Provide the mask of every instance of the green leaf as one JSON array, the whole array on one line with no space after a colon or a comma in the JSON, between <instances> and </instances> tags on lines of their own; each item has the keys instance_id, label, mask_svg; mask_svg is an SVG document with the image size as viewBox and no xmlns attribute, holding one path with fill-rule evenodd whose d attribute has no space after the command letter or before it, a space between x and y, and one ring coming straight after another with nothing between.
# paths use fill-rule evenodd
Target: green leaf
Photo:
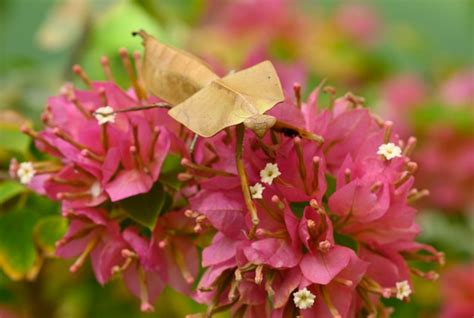
<instances>
[{"instance_id":1,"label":"green leaf","mask_svg":"<svg viewBox=\"0 0 474 318\"><path fill-rule=\"evenodd\" d=\"M149 192L144 194L140 194L120 201L120 205L131 219L153 230L158 217L165 205L167 195L164 190L162 185L160 183L156 183Z\"/></svg>"},{"instance_id":2,"label":"green leaf","mask_svg":"<svg viewBox=\"0 0 474 318\"><path fill-rule=\"evenodd\" d=\"M7 181L0 184L0 204L4 203L10 199L23 192L25 189L22 185L16 182L12 181Z\"/></svg>"},{"instance_id":3,"label":"green leaf","mask_svg":"<svg viewBox=\"0 0 474 318\"><path fill-rule=\"evenodd\" d=\"M33 213L29 213L25 208L20 210L10 211L5 214L0 216L0 265L8 276L15 280L24 278L35 265L37 258L36 249L32 239L32 234L33 228L37 220L37 216Z\"/></svg>"},{"instance_id":4,"label":"green leaf","mask_svg":"<svg viewBox=\"0 0 474 318\"><path fill-rule=\"evenodd\" d=\"M14 152L22 154L25 154L28 150L31 141L29 137L25 135L19 130L17 126L5 124L4 123L0 125L0 149Z\"/></svg>"},{"instance_id":5,"label":"green leaf","mask_svg":"<svg viewBox=\"0 0 474 318\"><path fill-rule=\"evenodd\" d=\"M294 215L300 218L303 216L303 213L306 206L308 206L308 202L304 201L305 202L294 202L290 203L290 208Z\"/></svg>"},{"instance_id":6,"label":"green leaf","mask_svg":"<svg viewBox=\"0 0 474 318\"><path fill-rule=\"evenodd\" d=\"M345 246L349 248L350 248L356 252L358 252L359 247L359 243L353 238L337 232L334 232L334 238L335 242L339 245Z\"/></svg>"},{"instance_id":7,"label":"green leaf","mask_svg":"<svg viewBox=\"0 0 474 318\"><path fill-rule=\"evenodd\" d=\"M330 196L335 192L336 188L336 178L328 174L326 174L327 189L325 194L324 197L324 201L327 202L328 202Z\"/></svg>"},{"instance_id":8,"label":"green leaf","mask_svg":"<svg viewBox=\"0 0 474 318\"><path fill-rule=\"evenodd\" d=\"M159 180L163 184L168 186L175 190L179 190L181 186L181 182L177 178L178 173L185 171L181 164L181 157L177 155L173 154L169 154L165 159L161 168Z\"/></svg>"},{"instance_id":9,"label":"green leaf","mask_svg":"<svg viewBox=\"0 0 474 318\"><path fill-rule=\"evenodd\" d=\"M55 243L66 233L67 227L67 222L65 218L59 215L52 215L41 219L35 226L33 232L33 236L34 240L38 247L44 250L45 253L49 255L53 255L55 250Z\"/></svg>"}]
</instances>

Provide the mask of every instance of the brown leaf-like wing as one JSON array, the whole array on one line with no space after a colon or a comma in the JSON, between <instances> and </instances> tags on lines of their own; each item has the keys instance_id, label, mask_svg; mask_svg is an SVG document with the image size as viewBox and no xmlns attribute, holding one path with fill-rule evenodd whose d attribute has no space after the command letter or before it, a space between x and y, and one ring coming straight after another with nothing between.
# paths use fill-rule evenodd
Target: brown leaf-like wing
<instances>
[{"instance_id":1,"label":"brown leaf-like wing","mask_svg":"<svg viewBox=\"0 0 474 318\"><path fill-rule=\"evenodd\" d=\"M216 80L180 104L170 109L169 113L172 117L197 134L204 137L209 137L227 127L241 123L246 119L257 113L255 107L241 95L237 93L227 86L223 84L220 80Z\"/></svg>"},{"instance_id":2,"label":"brown leaf-like wing","mask_svg":"<svg viewBox=\"0 0 474 318\"><path fill-rule=\"evenodd\" d=\"M146 87L152 94L169 103L172 105L176 105L182 102L213 81L219 78L205 63L198 58L188 53L175 48L170 47L159 42L153 37L143 31L139 31L138 34L142 37L145 48L144 62L142 71Z\"/></svg>"},{"instance_id":3,"label":"brown leaf-like wing","mask_svg":"<svg viewBox=\"0 0 474 318\"><path fill-rule=\"evenodd\" d=\"M265 61L256 65L238 72L228 75L222 79L222 82L233 89L233 90L254 100L254 105L260 114L262 114L273 107L276 104L284 100L284 96L280 81L275 69L270 61Z\"/></svg>"},{"instance_id":4,"label":"brown leaf-like wing","mask_svg":"<svg viewBox=\"0 0 474 318\"><path fill-rule=\"evenodd\" d=\"M172 108L169 113L172 117L199 135L209 137L227 127L242 123L247 119L257 114L260 114L269 109L284 99L278 77L273 67L270 62L264 62L255 66L230 75L220 80L216 80L180 104Z\"/></svg>"}]
</instances>

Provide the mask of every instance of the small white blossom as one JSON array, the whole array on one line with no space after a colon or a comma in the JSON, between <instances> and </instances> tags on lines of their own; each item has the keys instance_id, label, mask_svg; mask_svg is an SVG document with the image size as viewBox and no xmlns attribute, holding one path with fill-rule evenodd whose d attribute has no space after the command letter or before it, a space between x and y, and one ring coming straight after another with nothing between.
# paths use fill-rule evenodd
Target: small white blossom
<instances>
[{"instance_id":1,"label":"small white blossom","mask_svg":"<svg viewBox=\"0 0 474 318\"><path fill-rule=\"evenodd\" d=\"M254 185L249 187L251 195L253 199L262 199L263 197L263 192L265 188L261 183L257 183Z\"/></svg>"},{"instance_id":2,"label":"small white blossom","mask_svg":"<svg viewBox=\"0 0 474 318\"><path fill-rule=\"evenodd\" d=\"M297 290L299 291L293 293L293 299L295 304L297 308L302 309L302 310L311 308L313 306L316 296L310 292L307 288L304 288L304 289Z\"/></svg>"},{"instance_id":3,"label":"small white blossom","mask_svg":"<svg viewBox=\"0 0 474 318\"><path fill-rule=\"evenodd\" d=\"M97 109L94 113L94 115L100 125L110 122L110 123L114 123L115 121L116 114L111 106L104 106L106 107L101 107Z\"/></svg>"},{"instance_id":4,"label":"small white blossom","mask_svg":"<svg viewBox=\"0 0 474 318\"><path fill-rule=\"evenodd\" d=\"M93 198L95 198L99 197L102 192L102 190L101 186L99 182L94 182L90 188L89 191Z\"/></svg>"},{"instance_id":5,"label":"small white blossom","mask_svg":"<svg viewBox=\"0 0 474 318\"><path fill-rule=\"evenodd\" d=\"M410 296L412 292L411 288L407 281L405 279L404 281L398 282L396 284L396 297L401 300Z\"/></svg>"},{"instance_id":6,"label":"small white blossom","mask_svg":"<svg viewBox=\"0 0 474 318\"><path fill-rule=\"evenodd\" d=\"M20 164L18 169L16 173L19 179L22 184L29 184L36 172L31 162L24 162Z\"/></svg>"},{"instance_id":7,"label":"small white blossom","mask_svg":"<svg viewBox=\"0 0 474 318\"><path fill-rule=\"evenodd\" d=\"M267 163L264 169L260 171L260 175L261 179L262 182L271 185L274 179L281 175L281 173L278 168L278 166L275 162L275 164L271 163Z\"/></svg>"},{"instance_id":8,"label":"small white blossom","mask_svg":"<svg viewBox=\"0 0 474 318\"><path fill-rule=\"evenodd\" d=\"M397 157L401 157L401 153L402 153L401 149L393 143L386 143L388 144L383 144L379 146L377 153L378 155L382 155L388 160L390 160Z\"/></svg>"}]
</instances>

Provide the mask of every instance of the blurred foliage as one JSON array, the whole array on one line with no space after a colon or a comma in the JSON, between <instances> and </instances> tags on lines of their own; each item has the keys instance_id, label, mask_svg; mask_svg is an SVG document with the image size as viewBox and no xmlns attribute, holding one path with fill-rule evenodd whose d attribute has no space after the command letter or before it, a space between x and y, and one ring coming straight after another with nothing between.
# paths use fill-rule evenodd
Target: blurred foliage
<instances>
[{"instance_id":1,"label":"blurred foliage","mask_svg":"<svg viewBox=\"0 0 474 318\"><path fill-rule=\"evenodd\" d=\"M91 78L104 79L99 62L101 55L109 55L114 75L120 84L128 85L117 52L120 47L126 47L130 52L141 49L140 40L131 36L131 31L144 28L165 43L185 47L190 41L190 31L199 24L208 6L208 0L180 0L174 1L140 0L61 1L47 0L2 0L0 5L0 182L0 316L8 309L19 312L19 316L40 317L182 317L186 314L205 310L201 306L167 288L156 305L157 312L150 315L140 315L138 302L125 289L121 281L117 279L103 287L98 285L89 268L74 274L68 273L66 261L53 259L55 241L63 235L67 225L60 215L56 204L31 193L18 183L8 180L8 162L13 155L21 160L37 157L29 139L19 132L20 123L30 120L39 127L39 118L47 97L56 94L64 80L72 80L71 65L77 63L84 66ZM345 62L364 66L376 81L386 74L407 71L417 71L434 83L453 70L474 65L474 2L469 0L449 1L445 0L383 1L366 1L378 9L386 26L381 42L369 51L362 51L344 42L331 41L330 60L333 67L344 70ZM433 213L421 213L419 220L424 231L421 238L446 252L448 263L471 260L474 256L474 217ZM390 305L396 307L395 317L432 317L436 312L440 295L436 284L415 279L416 293L412 302L408 305L395 301ZM412 118L420 128L438 121L451 121L466 131L472 130L473 124L472 112L462 110L449 111L435 103L419 109ZM324 0L308 1L301 4L305 11L330 16L342 1ZM273 54L285 60L291 59L292 55L284 43L276 43ZM370 104L375 98L376 87L373 83L360 89ZM309 88L321 80L320 75L310 74ZM168 180L164 172L162 181L177 186L176 180ZM347 83L330 82L335 86L345 90ZM172 161L167 163L172 171L178 166ZM213 47L219 43L201 43L206 47ZM323 106L328 104L327 96L322 99ZM147 224L155 220L140 220Z\"/></svg>"}]
</instances>

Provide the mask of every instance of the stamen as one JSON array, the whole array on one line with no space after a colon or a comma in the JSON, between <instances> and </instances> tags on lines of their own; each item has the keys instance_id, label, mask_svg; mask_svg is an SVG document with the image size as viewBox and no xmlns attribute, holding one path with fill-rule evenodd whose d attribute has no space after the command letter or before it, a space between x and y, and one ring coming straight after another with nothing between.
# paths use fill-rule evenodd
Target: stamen
<instances>
[{"instance_id":1,"label":"stamen","mask_svg":"<svg viewBox=\"0 0 474 318\"><path fill-rule=\"evenodd\" d=\"M377 193L379 191L382 186L383 185L381 181L376 181L372 186L370 190L372 194L373 193Z\"/></svg>"},{"instance_id":2,"label":"stamen","mask_svg":"<svg viewBox=\"0 0 474 318\"><path fill-rule=\"evenodd\" d=\"M79 238L85 237L87 235L94 229L96 228L96 225L87 225L73 235L66 238L64 237L56 242L55 244L56 248L63 246L69 242L70 242ZM67 213L71 214L72 213L74 212L71 208Z\"/></svg>"},{"instance_id":3,"label":"stamen","mask_svg":"<svg viewBox=\"0 0 474 318\"><path fill-rule=\"evenodd\" d=\"M235 279L237 281L241 281L242 279L242 273L240 269L238 268L237 268L234 273Z\"/></svg>"},{"instance_id":4,"label":"stamen","mask_svg":"<svg viewBox=\"0 0 474 318\"><path fill-rule=\"evenodd\" d=\"M152 133L150 149L149 156L149 160L152 161L154 160L155 148L156 143L159 137L161 131L159 126L154 126L153 129Z\"/></svg>"},{"instance_id":5,"label":"stamen","mask_svg":"<svg viewBox=\"0 0 474 318\"><path fill-rule=\"evenodd\" d=\"M335 306L333 304L330 298L330 296L327 290L324 286L321 285L320 288L323 299L330 312L333 317L334 318L342 318Z\"/></svg>"},{"instance_id":6,"label":"stamen","mask_svg":"<svg viewBox=\"0 0 474 318\"><path fill-rule=\"evenodd\" d=\"M328 240L324 240L324 241L319 242L318 249L320 251L323 253L327 253L331 249L332 245Z\"/></svg>"},{"instance_id":7,"label":"stamen","mask_svg":"<svg viewBox=\"0 0 474 318\"><path fill-rule=\"evenodd\" d=\"M314 209L315 209L318 214L323 215L325 214L325 212L321 206L319 204L316 199L311 199L309 203L310 203L310 206Z\"/></svg>"},{"instance_id":8,"label":"stamen","mask_svg":"<svg viewBox=\"0 0 474 318\"><path fill-rule=\"evenodd\" d=\"M98 155L94 153L88 149L82 149L81 151L81 155L88 158L101 163L105 162L103 157Z\"/></svg>"},{"instance_id":9,"label":"stamen","mask_svg":"<svg viewBox=\"0 0 474 318\"><path fill-rule=\"evenodd\" d=\"M173 246L172 249L173 255L174 253L174 258L179 270L180 270L182 276L188 284L192 284L194 280L194 278L190 272L186 265L186 260L185 262L184 256L180 249L177 248Z\"/></svg>"},{"instance_id":10,"label":"stamen","mask_svg":"<svg viewBox=\"0 0 474 318\"><path fill-rule=\"evenodd\" d=\"M144 270L140 267L136 270L138 270L139 276L139 282L140 296L141 304L140 308L142 312L152 312L154 311L154 307L150 304L149 299L148 289L146 281L146 276Z\"/></svg>"},{"instance_id":11,"label":"stamen","mask_svg":"<svg viewBox=\"0 0 474 318\"><path fill-rule=\"evenodd\" d=\"M255 272L255 282L258 286L259 285L262 283L263 279L263 265L257 265Z\"/></svg>"},{"instance_id":12,"label":"stamen","mask_svg":"<svg viewBox=\"0 0 474 318\"><path fill-rule=\"evenodd\" d=\"M314 156L312 160L313 166L313 176L312 187L313 191L314 191L318 190L319 184L319 175L320 161L320 157L316 156Z\"/></svg>"},{"instance_id":13,"label":"stamen","mask_svg":"<svg viewBox=\"0 0 474 318\"><path fill-rule=\"evenodd\" d=\"M195 171L200 172L207 174L223 176L235 176L235 174L220 170L219 170L201 165L192 162L188 159L184 157L181 161L181 165L182 165L187 168Z\"/></svg>"},{"instance_id":14,"label":"stamen","mask_svg":"<svg viewBox=\"0 0 474 318\"><path fill-rule=\"evenodd\" d=\"M101 141L103 148L104 152L107 152L109 145L109 140L107 130L108 124L106 123L102 124L104 125L100 125L100 130L101 128L100 135Z\"/></svg>"},{"instance_id":15,"label":"stamen","mask_svg":"<svg viewBox=\"0 0 474 318\"><path fill-rule=\"evenodd\" d=\"M85 249L82 254L78 257L74 263L70 268L70 271L74 273L75 272L82 266L87 257L94 248L98 242L100 238L100 235L96 235L87 245Z\"/></svg>"},{"instance_id":16,"label":"stamen","mask_svg":"<svg viewBox=\"0 0 474 318\"><path fill-rule=\"evenodd\" d=\"M36 140L42 143L48 148L59 155L60 152L56 147L52 145L46 140L36 132L29 127L28 128L27 124L24 124L21 128L22 133L23 133L27 135L31 138Z\"/></svg>"},{"instance_id":17,"label":"stamen","mask_svg":"<svg viewBox=\"0 0 474 318\"><path fill-rule=\"evenodd\" d=\"M285 205L281 199L276 195L273 195L271 199L273 203L277 205L277 206L280 210L284 210L285 209Z\"/></svg>"},{"instance_id":18,"label":"stamen","mask_svg":"<svg viewBox=\"0 0 474 318\"><path fill-rule=\"evenodd\" d=\"M134 146L130 147L130 151L131 151L135 161L138 168L139 169L143 170L144 172L148 174L149 170L145 165L141 157L140 149L140 145L138 137L138 128L137 124L132 126L132 131Z\"/></svg>"},{"instance_id":19,"label":"stamen","mask_svg":"<svg viewBox=\"0 0 474 318\"><path fill-rule=\"evenodd\" d=\"M349 280L341 278L335 278L334 281L338 283L342 284L348 287L352 287L354 284L352 280Z\"/></svg>"},{"instance_id":20,"label":"stamen","mask_svg":"<svg viewBox=\"0 0 474 318\"><path fill-rule=\"evenodd\" d=\"M50 181L59 184L61 184L73 186L77 186L81 187L83 186L87 186L87 182L86 184L83 180L78 179L76 180L67 179L63 179L59 177L55 176L51 176L47 179Z\"/></svg>"},{"instance_id":21,"label":"stamen","mask_svg":"<svg viewBox=\"0 0 474 318\"><path fill-rule=\"evenodd\" d=\"M228 298L231 302L235 300L237 300L238 296L237 295L237 289L240 283L241 282L237 280L233 280L231 283L230 289L228 294Z\"/></svg>"},{"instance_id":22,"label":"stamen","mask_svg":"<svg viewBox=\"0 0 474 318\"><path fill-rule=\"evenodd\" d=\"M111 68L110 67L109 60L107 56L103 56L100 58L100 62L102 66L106 79L111 82L115 82L115 80L112 74Z\"/></svg>"},{"instance_id":23,"label":"stamen","mask_svg":"<svg viewBox=\"0 0 474 318\"><path fill-rule=\"evenodd\" d=\"M416 163L414 162L409 162L407 165L407 171L403 172L401 177L394 183L396 189L398 188L406 182L416 171L418 167Z\"/></svg>"},{"instance_id":24,"label":"stamen","mask_svg":"<svg viewBox=\"0 0 474 318\"><path fill-rule=\"evenodd\" d=\"M350 183L351 181L351 170L347 168L346 168L344 172L344 180L346 184Z\"/></svg>"},{"instance_id":25,"label":"stamen","mask_svg":"<svg viewBox=\"0 0 474 318\"><path fill-rule=\"evenodd\" d=\"M177 178L178 180L182 182L186 182L191 180L195 177L194 176L188 173L178 173Z\"/></svg>"},{"instance_id":26,"label":"stamen","mask_svg":"<svg viewBox=\"0 0 474 318\"><path fill-rule=\"evenodd\" d=\"M430 192L428 191L430 190L424 189L423 190L409 193L409 194L407 197L407 201L410 205L411 204L419 200L424 197L429 196ZM414 190L416 190L415 188Z\"/></svg>"},{"instance_id":27,"label":"stamen","mask_svg":"<svg viewBox=\"0 0 474 318\"><path fill-rule=\"evenodd\" d=\"M135 64L135 68L137 76L137 80L140 87L140 89L143 94L144 99L147 99L147 93L145 88L143 76L142 71L142 62L141 55L139 51L135 51L133 54L133 56Z\"/></svg>"},{"instance_id":28,"label":"stamen","mask_svg":"<svg viewBox=\"0 0 474 318\"><path fill-rule=\"evenodd\" d=\"M424 272L416 268L410 268L410 271L415 275L422 278L433 281L437 280L439 278L439 274L437 272L433 271Z\"/></svg>"},{"instance_id":29,"label":"stamen","mask_svg":"<svg viewBox=\"0 0 474 318\"><path fill-rule=\"evenodd\" d=\"M391 135L393 127L393 122L391 121L385 121L384 124L384 129L385 127L384 134L384 144L387 144L390 140Z\"/></svg>"},{"instance_id":30,"label":"stamen","mask_svg":"<svg viewBox=\"0 0 474 318\"><path fill-rule=\"evenodd\" d=\"M365 102L365 98L362 98L364 97L354 95L352 92L348 92L345 96L350 103L351 101L352 106L355 108L362 107Z\"/></svg>"},{"instance_id":31,"label":"stamen","mask_svg":"<svg viewBox=\"0 0 474 318\"><path fill-rule=\"evenodd\" d=\"M121 273L122 272L129 268L129 267L132 263L134 259L130 257L127 257L122 265L117 265L112 267L111 272L113 274Z\"/></svg>"},{"instance_id":32,"label":"stamen","mask_svg":"<svg viewBox=\"0 0 474 318\"><path fill-rule=\"evenodd\" d=\"M308 232L313 240L316 240L318 237L319 236L318 229L314 220L308 219L307 222L307 226Z\"/></svg>"},{"instance_id":33,"label":"stamen","mask_svg":"<svg viewBox=\"0 0 474 318\"><path fill-rule=\"evenodd\" d=\"M93 196L92 195L91 192L87 190L88 191L72 192L62 192L58 193L56 197L57 197L58 200L71 200L80 199Z\"/></svg>"},{"instance_id":34,"label":"stamen","mask_svg":"<svg viewBox=\"0 0 474 318\"><path fill-rule=\"evenodd\" d=\"M72 103L73 103L77 110L80 111L83 116L87 118L85 119L91 119L92 117L92 116L85 108L82 104L77 97L72 95L73 96L69 96L68 100Z\"/></svg>"},{"instance_id":35,"label":"stamen","mask_svg":"<svg viewBox=\"0 0 474 318\"><path fill-rule=\"evenodd\" d=\"M307 176L306 166L304 160L304 155L302 145L302 141L299 137L295 137L294 139L294 143L299 163L299 172L304 188L306 194L310 196L310 193L306 182Z\"/></svg>"},{"instance_id":36,"label":"stamen","mask_svg":"<svg viewBox=\"0 0 474 318\"><path fill-rule=\"evenodd\" d=\"M296 106L299 108L301 108L301 87L300 83L296 82L293 84L293 88L296 101Z\"/></svg>"},{"instance_id":37,"label":"stamen","mask_svg":"<svg viewBox=\"0 0 474 318\"><path fill-rule=\"evenodd\" d=\"M125 69L131 82L136 95L139 100L140 100L144 99L144 95L139 84L137 80L132 66L129 57L128 52L126 48L120 48L119 50L119 54L120 56Z\"/></svg>"},{"instance_id":38,"label":"stamen","mask_svg":"<svg viewBox=\"0 0 474 318\"><path fill-rule=\"evenodd\" d=\"M131 153L134 160L135 165L137 169L142 170L147 173L148 171L149 170L145 167L144 166L137 148L135 147L137 146L132 146L128 149Z\"/></svg>"},{"instance_id":39,"label":"stamen","mask_svg":"<svg viewBox=\"0 0 474 318\"><path fill-rule=\"evenodd\" d=\"M265 200L259 200L258 203L269 215L273 219L278 222L283 222L283 217L282 213L280 213L268 204L267 203Z\"/></svg>"},{"instance_id":40,"label":"stamen","mask_svg":"<svg viewBox=\"0 0 474 318\"><path fill-rule=\"evenodd\" d=\"M81 66L76 64L77 65L74 65L72 69L73 71L85 84L87 86L92 89L92 85L90 80L86 73L82 68Z\"/></svg>"},{"instance_id":41,"label":"stamen","mask_svg":"<svg viewBox=\"0 0 474 318\"><path fill-rule=\"evenodd\" d=\"M419 254L415 252L406 252L402 253L404 258L408 260L422 261L423 262L430 263L434 262L440 264L440 265L444 265L445 261L444 253L440 252L429 255L421 254Z\"/></svg>"},{"instance_id":42,"label":"stamen","mask_svg":"<svg viewBox=\"0 0 474 318\"><path fill-rule=\"evenodd\" d=\"M199 213L190 209L186 209L184 213L186 217L191 218L196 218L199 214Z\"/></svg>"},{"instance_id":43,"label":"stamen","mask_svg":"<svg viewBox=\"0 0 474 318\"><path fill-rule=\"evenodd\" d=\"M167 235L165 238L158 243L158 245L160 249L164 249L165 247L169 245L169 238Z\"/></svg>"},{"instance_id":44,"label":"stamen","mask_svg":"<svg viewBox=\"0 0 474 318\"><path fill-rule=\"evenodd\" d=\"M362 300L363 303L369 315L373 315L373 317L377 317L377 310L372 301L369 297L368 293L359 283L359 285L356 289L357 292Z\"/></svg>"},{"instance_id":45,"label":"stamen","mask_svg":"<svg viewBox=\"0 0 474 318\"><path fill-rule=\"evenodd\" d=\"M258 228L256 231L256 235L259 237L264 238L273 238L284 239L288 237L288 233L286 229L272 232L262 228Z\"/></svg>"},{"instance_id":46,"label":"stamen","mask_svg":"<svg viewBox=\"0 0 474 318\"><path fill-rule=\"evenodd\" d=\"M407 144L403 151L403 155L407 157L411 156L412 153L416 145L417 139L414 137L410 137L407 142Z\"/></svg>"},{"instance_id":47,"label":"stamen","mask_svg":"<svg viewBox=\"0 0 474 318\"><path fill-rule=\"evenodd\" d=\"M253 225L248 234L249 239L252 239L255 233L257 225L259 224L259 219L257 213L256 207L251 197L248 180L243 161L242 157L243 147L244 128L243 124L236 125L236 134L237 138L236 147L236 163L238 174L240 178L241 188L248 211L251 217L252 223Z\"/></svg>"},{"instance_id":48,"label":"stamen","mask_svg":"<svg viewBox=\"0 0 474 318\"><path fill-rule=\"evenodd\" d=\"M329 95L329 109L333 109L335 100L336 90L334 87L330 86L326 86L323 88L323 92Z\"/></svg>"},{"instance_id":49,"label":"stamen","mask_svg":"<svg viewBox=\"0 0 474 318\"><path fill-rule=\"evenodd\" d=\"M98 92L101 100L102 106L107 106L108 104L108 100L105 89L102 87L100 88L99 88Z\"/></svg>"},{"instance_id":50,"label":"stamen","mask_svg":"<svg viewBox=\"0 0 474 318\"><path fill-rule=\"evenodd\" d=\"M55 127L52 131L56 136L64 140L69 143L75 147L80 150L86 149L88 148L84 145L74 140L68 135L62 131L57 127Z\"/></svg>"}]
</instances>

